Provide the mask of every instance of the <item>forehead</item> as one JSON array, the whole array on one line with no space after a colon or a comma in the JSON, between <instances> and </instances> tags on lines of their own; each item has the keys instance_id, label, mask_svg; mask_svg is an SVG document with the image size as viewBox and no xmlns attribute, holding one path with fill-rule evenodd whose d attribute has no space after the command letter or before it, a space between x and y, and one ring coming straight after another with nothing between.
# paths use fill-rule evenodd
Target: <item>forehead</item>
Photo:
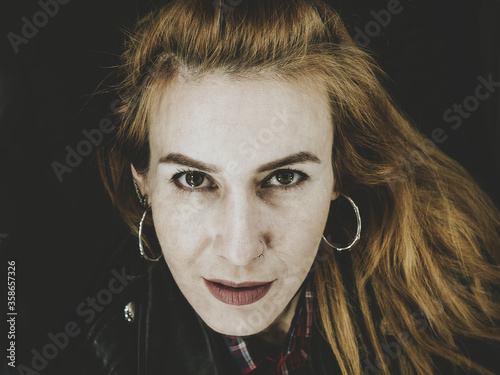
<instances>
[{"instance_id":1,"label":"forehead","mask_svg":"<svg viewBox=\"0 0 500 375\"><path fill-rule=\"evenodd\" d=\"M278 157L300 151L327 152L331 148L333 132L328 107L327 94L320 89L297 83L292 83L281 80L245 79L235 80L219 75L212 75L195 82L191 82L178 78L164 88L157 108L153 108L150 129L150 139L153 162L164 154L172 152L182 153L194 158L216 164L228 158L244 158L246 153L254 155L253 159L245 158L250 166L252 162L267 161L274 156Z\"/></svg>"}]
</instances>

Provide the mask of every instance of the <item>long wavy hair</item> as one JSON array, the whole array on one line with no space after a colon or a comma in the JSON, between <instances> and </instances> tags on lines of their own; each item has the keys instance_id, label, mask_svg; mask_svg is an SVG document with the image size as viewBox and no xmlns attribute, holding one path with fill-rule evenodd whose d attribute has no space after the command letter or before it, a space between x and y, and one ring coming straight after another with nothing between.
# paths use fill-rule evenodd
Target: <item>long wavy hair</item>
<instances>
[{"instance_id":1,"label":"long wavy hair","mask_svg":"<svg viewBox=\"0 0 500 375\"><path fill-rule=\"evenodd\" d=\"M500 215L493 203L461 166L438 149L412 126L397 108L382 86L383 74L369 54L354 44L335 11L319 0L256 0L227 3L210 0L175 0L163 8L155 11L140 21L128 39L118 77L121 105L117 114L118 130L112 139L100 148L98 155L102 178L114 204L131 230L137 235L137 224L143 211L134 192L130 164L143 173L147 173L150 155L148 130L150 115L162 91L180 72L194 79L213 73L220 73L234 77L275 77L287 80L305 80L328 92L334 133L332 160L336 189L358 202L363 222L362 238L350 253L350 271L344 268L336 255L324 257L317 263L314 274L318 305L317 321L344 374L363 374L369 358L381 374L390 374L390 359L382 348L397 344L399 372L407 374L433 374L436 358L444 359L456 366L486 374L493 374L470 359L460 349L459 338L475 338L483 340L500 340L498 291L499 277Z\"/></svg>"}]
</instances>

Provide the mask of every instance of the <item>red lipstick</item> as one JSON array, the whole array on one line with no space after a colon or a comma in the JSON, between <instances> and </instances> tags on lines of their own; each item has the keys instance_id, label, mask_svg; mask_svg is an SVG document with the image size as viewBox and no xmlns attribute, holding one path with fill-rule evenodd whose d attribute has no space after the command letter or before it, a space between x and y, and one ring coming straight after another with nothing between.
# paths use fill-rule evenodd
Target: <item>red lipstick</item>
<instances>
[{"instance_id":1,"label":"red lipstick","mask_svg":"<svg viewBox=\"0 0 500 375\"><path fill-rule=\"evenodd\" d=\"M213 279L211 280L204 279L206 285L212 295L220 301L230 305L234 305L238 306L251 304L259 300L267 294L271 287L273 282L252 282L236 283L224 280Z\"/></svg>"}]
</instances>

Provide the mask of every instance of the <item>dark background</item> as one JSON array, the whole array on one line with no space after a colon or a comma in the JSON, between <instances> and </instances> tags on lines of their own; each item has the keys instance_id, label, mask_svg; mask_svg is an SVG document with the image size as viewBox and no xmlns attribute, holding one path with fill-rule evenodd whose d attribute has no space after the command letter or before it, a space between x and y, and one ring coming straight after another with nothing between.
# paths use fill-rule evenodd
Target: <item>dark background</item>
<instances>
[{"instance_id":1,"label":"dark background","mask_svg":"<svg viewBox=\"0 0 500 375\"><path fill-rule=\"evenodd\" d=\"M74 318L76 307L99 289L99 279L110 279L110 274L103 274L103 267L117 240L126 235L117 220L98 176L93 149L69 172L63 174L61 183L51 165L55 161L65 164L68 147L75 149L85 137L82 131L96 129L112 110L113 95L94 95L99 85L117 63L124 35L138 17L160 1L98 0L71 0L48 17L48 22L15 53L7 35L11 32L22 36L23 16L30 20L43 8L35 1L5 1L0 8L0 243L2 287L7 279L7 259L16 261L16 305L18 314L16 328L17 363L31 367L32 349L40 351L49 341L47 334L63 331L65 323ZM487 99L480 101L478 108L454 130L443 118L444 112L474 94L480 76L500 83L500 2L496 0L472 1L400 0L402 10L376 32L373 12L385 11L391 1L334 1L353 36L371 23L369 48L392 80L386 85L396 101L427 137L432 138L433 129L441 128L448 138L439 147L462 164L498 204L500 196L500 86ZM2 322L0 336L2 355L2 374L16 373L5 364L4 349L8 341L5 323L6 299L3 287L1 300ZM41 374L55 371L55 358Z\"/></svg>"}]
</instances>

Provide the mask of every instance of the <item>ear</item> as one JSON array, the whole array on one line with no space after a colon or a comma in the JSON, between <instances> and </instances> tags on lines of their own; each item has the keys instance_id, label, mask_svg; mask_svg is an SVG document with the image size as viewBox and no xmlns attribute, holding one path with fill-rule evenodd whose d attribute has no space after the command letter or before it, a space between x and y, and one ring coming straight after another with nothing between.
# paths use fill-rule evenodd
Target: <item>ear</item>
<instances>
[{"instance_id":1,"label":"ear","mask_svg":"<svg viewBox=\"0 0 500 375\"><path fill-rule=\"evenodd\" d=\"M334 189L333 189L331 197L331 201L333 201L337 199L339 197L340 193L341 192L339 192Z\"/></svg>"},{"instance_id":2,"label":"ear","mask_svg":"<svg viewBox=\"0 0 500 375\"><path fill-rule=\"evenodd\" d=\"M149 192L147 184L147 182L145 174L137 172L137 171L131 162L131 170L133 177L137 183L138 186L142 196L147 195L148 195L149 198Z\"/></svg>"}]
</instances>

